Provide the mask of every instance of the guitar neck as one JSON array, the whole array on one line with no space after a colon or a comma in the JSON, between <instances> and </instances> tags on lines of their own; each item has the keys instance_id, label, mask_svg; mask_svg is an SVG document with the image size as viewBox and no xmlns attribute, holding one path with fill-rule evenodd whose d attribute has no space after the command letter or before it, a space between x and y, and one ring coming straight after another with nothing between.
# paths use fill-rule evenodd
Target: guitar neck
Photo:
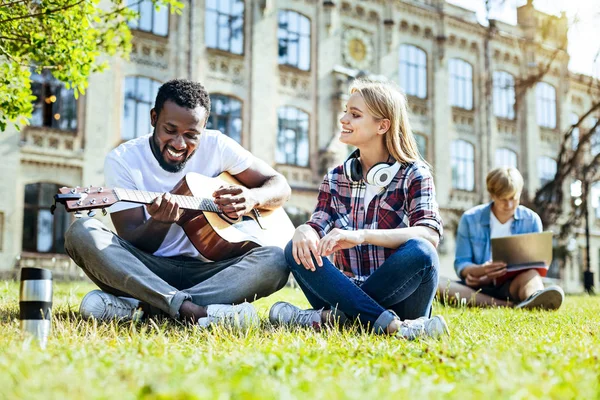
<instances>
[{"instance_id":1,"label":"guitar neck","mask_svg":"<svg viewBox=\"0 0 600 400\"><path fill-rule=\"evenodd\" d=\"M190 196L176 195L172 195L172 196L179 206L181 208L187 210L205 211L219 213L221 212L212 199L204 198L199 198ZM118 188L114 190L116 198L120 201L130 202L142 204L151 204L155 198L164 195L160 192L153 192L136 190L122 189Z\"/></svg>"}]
</instances>

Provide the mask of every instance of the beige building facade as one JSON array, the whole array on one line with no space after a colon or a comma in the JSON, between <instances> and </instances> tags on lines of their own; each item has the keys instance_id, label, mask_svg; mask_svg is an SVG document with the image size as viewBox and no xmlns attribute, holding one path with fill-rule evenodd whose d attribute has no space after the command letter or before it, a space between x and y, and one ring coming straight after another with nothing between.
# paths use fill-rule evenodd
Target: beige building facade
<instances>
[{"instance_id":1,"label":"beige building facade","mask_svg":"<svg viewBox=\"0 0 600 400\"><path fill-rule=\"evenodd\" d=\"M150 132L149 113L159 84L176 77L201 81L211 93L213 108L209 125L238 140L243 146L285 175L294 191L287 210L295 221L305 220L314 207L319 183L327 169L344 161L350 150L338 142L339 121L352 79L365 75L397 82L407 94L413 128L423 156L433 167L438 199L445 225L445 237L439 249L443 275L453 276L454 233L462 211L488 200L484 179L489 168L504 164L517 166L525 176L527 194L532 195L545 179L552 179L562 133L592 105L591 78L568 72L569 54L558 49L566 35L567 18L550 16L537 12L531 3L519 8L517 27L494 21L493 33L477 22L475 13L439 0L359 0L327 1L305 0L191 0L179 16L156 10L142 2L134 29L134 48L129 60L111 59L109 71L91 77L86 95L71 103L52 79L40 78L35 124L3 133L0 142L5 172L0 179L4 195L0 200L0 269L9 271L20 265L41 265L55 269L58 275L78 273L62 252L61 236L71 217L60 212L52 218L49 213L52 191L59 186L103 185L103 157L122 141ZM581 233L576 239L569 262L555 274L569 291L582 291L582 256L585 244ZM591 266L597 288L600 259L600 220L592 208ZM552 60L549 69L529 91L521 92L518 84ZM485 87L487 72L493 77L493 87ZM550 25L552 34L540 34Z\"/></svg>"}]
</instances>

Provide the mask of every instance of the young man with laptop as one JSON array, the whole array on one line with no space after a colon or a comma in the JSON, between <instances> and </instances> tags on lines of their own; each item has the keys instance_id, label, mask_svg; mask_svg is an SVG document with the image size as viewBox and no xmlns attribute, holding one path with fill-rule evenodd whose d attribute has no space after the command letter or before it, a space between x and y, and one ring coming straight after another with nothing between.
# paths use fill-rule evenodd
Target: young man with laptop
<instances>
[{"instance_id":1,"label":"young man with laptop","mask_svg":"<svg viewBox=\"0 0 600 400\"><path fill-rule=\"evenodd\" d=\"M500 167L489 172L486 179L487 188L492 201L466 211L460 219L456 240L455 270L461 281L457 282L440 279L439 291L441 299L458 297L462 299L472 300L476 306L498 305L529 309L538 308L552 310L559 309L564 297L563 289L555 285L544 288L541 276L545 276L552 257L552 234L548 232L542 233L542 225L540 217L533 211L518 204L523 186L523 178L517 169L509 167Z\"/></svg>"}]
</instances>

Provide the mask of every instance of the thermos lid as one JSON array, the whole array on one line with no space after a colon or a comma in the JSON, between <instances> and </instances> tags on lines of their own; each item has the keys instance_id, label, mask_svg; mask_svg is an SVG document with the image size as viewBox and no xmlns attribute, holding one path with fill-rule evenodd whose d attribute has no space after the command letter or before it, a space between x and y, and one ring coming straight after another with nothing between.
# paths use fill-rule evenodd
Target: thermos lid
<instances>
[{"instance_id":1,"label":"thermos lid","mask_svg":"<svg viewBox=\"0 0 600 400\"><path fill-rule=\"evenodd\" d=\"M20 281L30 280L52 280L52 274L50 270L39 268L23 267L25 268L21 268L21 276Z\"/></svg>"}]
</instances>

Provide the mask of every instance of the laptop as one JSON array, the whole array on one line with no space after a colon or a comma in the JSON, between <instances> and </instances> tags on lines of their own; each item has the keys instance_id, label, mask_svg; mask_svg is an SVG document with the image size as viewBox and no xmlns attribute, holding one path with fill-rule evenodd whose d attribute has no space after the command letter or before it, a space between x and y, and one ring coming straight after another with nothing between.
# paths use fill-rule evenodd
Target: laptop
<instances>
[{"instance_id":1,"label":"laptop","mask_svg":"<svg viewBox=\"0 0 600 400\"><path fill-rule=\"evenodd\" d=\"M500 237L491 239L492 259L495 261L504 261L507 265L507 272L518 271L528 269L537 269L545 275L552 261L552 242L553 232L542 232L536 233L521 234L504 237Z\"/></svg>"}]
</instances>

